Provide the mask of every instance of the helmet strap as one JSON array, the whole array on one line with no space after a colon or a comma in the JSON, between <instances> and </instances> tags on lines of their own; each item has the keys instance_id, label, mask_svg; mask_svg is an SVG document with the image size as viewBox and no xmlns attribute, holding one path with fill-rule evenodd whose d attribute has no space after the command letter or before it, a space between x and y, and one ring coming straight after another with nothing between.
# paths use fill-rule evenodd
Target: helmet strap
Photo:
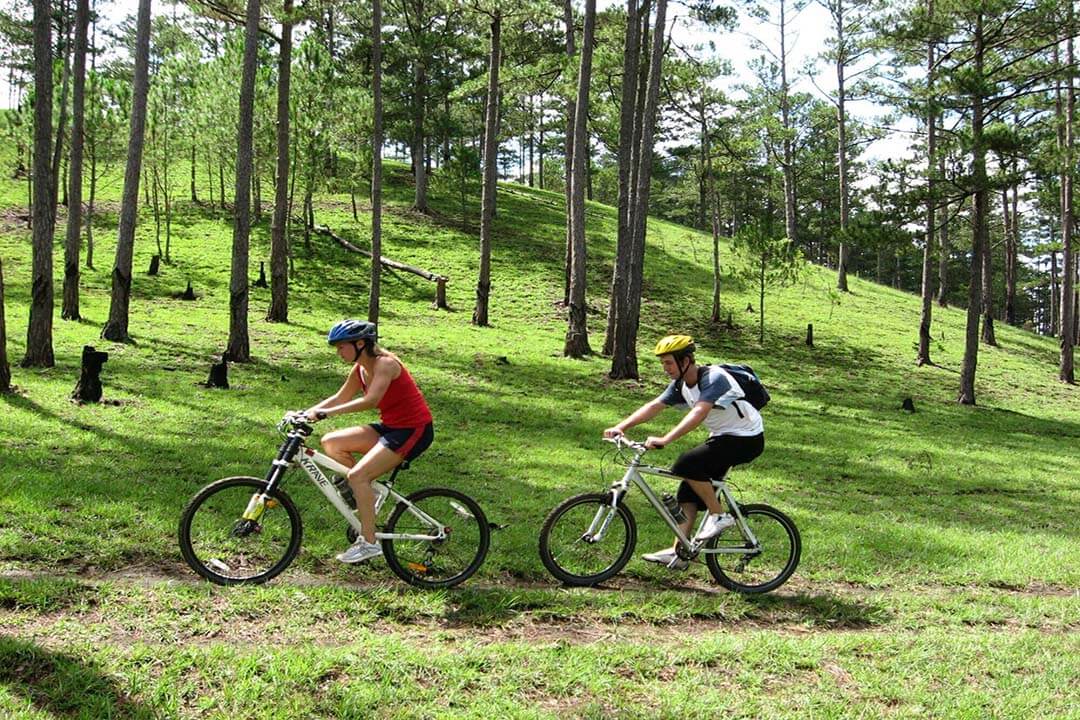
<instances>
[{"instance_id":1,"label":"helmet strap","mask_svg":"<svg viewBox=\"0 0 1080 720\"><path fill-rule=\"evenodd\" d=\"M684 376L689 367L689 363L684 367L681 361L687 357L683 354L675 357L676 362L680 370L678 378L680 382L684 381Z\"/></svg>"}]
</instances>

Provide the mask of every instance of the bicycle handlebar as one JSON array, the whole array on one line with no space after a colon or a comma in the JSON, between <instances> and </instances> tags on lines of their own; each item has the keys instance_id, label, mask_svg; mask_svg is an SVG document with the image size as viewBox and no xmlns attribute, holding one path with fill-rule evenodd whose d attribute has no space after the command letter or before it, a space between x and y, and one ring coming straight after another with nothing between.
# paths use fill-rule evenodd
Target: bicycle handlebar
<instances>
[{"instance_id":1,"label":"bicycle handlebar","mask_svg":"<svg viewBox=\"0 0 1080 720\"><path fill-rule=\"evenodd\" d=\"M644 453L649 449L644 444L632 440L625 436L620 434L610 438L605 437L603 440L614 444L619 448L628 447L640 453Z\"/></svg>"},{"instance_id":2,"label":"bicycle handlebar","mask_svg":"<svg viewBox=\"0 0 1080 720\"><path fill-rule=\"evenodd\" d=\"M304 412L300 411L287 411L278 425L278 431L286 434L289 429L293 429L306 437L311 435L314 429L308 421Z\"/></svg>"}]
</instances>

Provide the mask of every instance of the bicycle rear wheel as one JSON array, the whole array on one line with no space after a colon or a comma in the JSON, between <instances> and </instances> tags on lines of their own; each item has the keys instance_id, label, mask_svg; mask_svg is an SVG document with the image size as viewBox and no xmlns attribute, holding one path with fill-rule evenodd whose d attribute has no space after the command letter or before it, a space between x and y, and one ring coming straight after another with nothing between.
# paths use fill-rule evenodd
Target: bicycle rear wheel
<instances>
[{"instance_id":1,"label":"bicycle rear wheel","mask_svg":"<svg viewBox=\"0 0 1080 720\"><path fill-rule=\"evenodd\" d=\"M552 510L541 529L539 550L542 563L554 577L566 584L576 586L591 586L603 582L618 573L631 558L636 542L636 524L632 514L623 504L611 509L609 495L593 493L576 496L568 499ZM591 527L596 534L606 522L606 528L600 537L588 534Z\"/></svg>"},{"instance_id":2,"label":"bicycle rear wheel","mask_svg":"<svg viewBox=\"0 0 1080 720\"><path fill-rule=\"evenodd\" d=\"M705 559L709 570L718 583L730 590L746 594L756 594L768 592L782 585L796 569L801 555L801 539L794 522L779 510L763 504L750 504L739 508L758 543L757 552L750 554L705 553ZM753 549L752 543L744 536L740 527L737 525L707 542L706 549L727 548Z\"/></svg>"},{"instance_id":3,"label":"bicycle rear wheel","mask_svg":"<svg viewBox=\"0 0 1080 720\"><path fill-rule=\"evenodd\" d=\"M473 499L458 491L444 488L428 488L407 496L407 501L435 521L434 525L404 502L399 502L385 525L385 533L412 535L436 535L442 529L445 536L442 540L412 539L383 539L382 544L387 564L401 579L415 586L427 588L449 588L461 583L475 573L485 559L490 543L490 526L481 508Z\"/></svg>"},{"instance_id":4,"label":"bicycle rear wheel","mask_svg":"<svg viewBox=\"0 0 1080 720\"><path fill-rule=\"evenodd\" d=\"M269 494L262 513L256 522L242 518L252 497L265 492L266 481L253 477L230 477L211 483L198 492L189 502L182 513L179 525L179 542L182 555L191 568L201 576L217 584L224 585L263 583L281 573L298 554L302 535L301 519L294 503L280 488Z\"/></svg>"}]
</instances>

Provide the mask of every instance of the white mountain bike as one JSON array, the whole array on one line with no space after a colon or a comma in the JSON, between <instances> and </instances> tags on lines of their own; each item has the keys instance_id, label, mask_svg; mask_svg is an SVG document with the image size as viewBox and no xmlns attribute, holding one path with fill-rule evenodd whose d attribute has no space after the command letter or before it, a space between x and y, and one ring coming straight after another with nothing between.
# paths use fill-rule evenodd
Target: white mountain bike
<instances>
[{"instance_id":1,"label":"white mountain bike","mask_svg":"<svg viewBox=\"0 0 1080 720\"><path fill-rule=\"evenodd\" d=\"M288 413L277 426L284 439L265 479L246 476L223 478L204 487L187 503L179 523L179 545L185 561L202 577L222 585L266 582L286 569L299 553L302 535L301 517L294 502L281 488L287 471L298 465L347 522L346 537L353 543L362 529L345 476L349 469L324 454L305 446L313 430L300 413ZM485 559L490 544L490 527L482 509L473 499L456 490L431 487L403 496L392 489L398 472L409 465L402 462L385 482L373 481L377 517L384 507L393 507L375 538L381 542L386 562L394 573L410 584L431 589L456 586L474 574Z\"/></svg>"},{"instance_id":2,"label":"white mountain bike","mask_svg":"<svg viewBox=\"0 0 1080 720\"><path fill-rule=\"evenodd\" d=\"M691 539L680 528L677 520L643 478L645 474L685 480L669 470L641 463L647 447L622 436L606 439L618 448L618 457L627 468L621 479L615 481L607 492L578 495L563 501L550 512L541 530L539 550L542 562L552 575L567 585L588 586L599 584L620 572L632 557L637 538L637 522L624 501L631 484L636 485L679 540L674 548L679 559L690 561L701 555L716 581L726 588L740 593L766 593L782 585L796 569L801 555L801 539L794 522L779 510L763 504L738 504L723 477L711 480L718 497L728 506L736 524L719 535L702 542ZM631 457L623 450L633 450Z\"/></svg>"}]
</instances>

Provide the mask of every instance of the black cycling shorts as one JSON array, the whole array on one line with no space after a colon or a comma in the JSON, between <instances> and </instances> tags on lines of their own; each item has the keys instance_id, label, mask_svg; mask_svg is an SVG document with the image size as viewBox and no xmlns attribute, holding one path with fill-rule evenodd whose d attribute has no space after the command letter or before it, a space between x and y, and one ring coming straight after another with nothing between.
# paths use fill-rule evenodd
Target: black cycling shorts
<instances>
[{"instance_id":1,"label":"black cycling shorts","mask_svg":"<svg viewBox=\"0 0 1080 720\"><path fill-rule=\"evenodd\" d=\"M704 444L687 451L680 455L670 470L674 473L689 479L706 481L722 478L732 466L749 463L763 453L764 445L764 434L748 437L724 435L710 437ZM679 487L677 498L680 503L693 503L700 509L705 509L705 504L688 483L682 482Z\"/></svg>"},{"instance_id":2,"label":"black cycling shorts","mask_svg":"<svg viewBox=\"0 0 1080 720\"><path fill-rule=\"evenodd\" d=\"M369 425L380 435L379 443L403 457L404 461L410 461L416 458L431 445L434 435L432 423L417 427L390 428L380 423L373 423Z\"/></svg>"}]
</instances>

